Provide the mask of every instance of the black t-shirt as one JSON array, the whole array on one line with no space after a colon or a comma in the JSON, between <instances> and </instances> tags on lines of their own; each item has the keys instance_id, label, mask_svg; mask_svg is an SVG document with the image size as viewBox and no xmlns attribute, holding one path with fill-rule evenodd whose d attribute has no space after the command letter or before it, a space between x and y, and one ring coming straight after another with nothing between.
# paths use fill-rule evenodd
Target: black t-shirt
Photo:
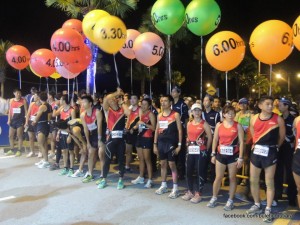
<instances>
[{"instance_id":1,"label":"black t-shirt","mask_svg":"<svg viewBox=\"0 0 300 225\"><path fill-rule=\"evenodd\" d=\"M182 124L185 124L186 121L189 117L188 110L189 110L187 105L185 104L183 99L179 99L176 104L173 104L172 106L172 110L173 110L178 113L179 113L181 120Z\"/></svg>"},{"instance_id":2,"label":"black t-shirt","mask_svg":"<svg viewBox=\"0 0 300 225\"><path fill-rule=\"evenodd\" d=\"M209 125L211 128L213 134L217 123L221 121L220 115L221 114L211 109L209 112L206 112L205 109L202 113L202 117Z\"/></svg>"}]
</instances>

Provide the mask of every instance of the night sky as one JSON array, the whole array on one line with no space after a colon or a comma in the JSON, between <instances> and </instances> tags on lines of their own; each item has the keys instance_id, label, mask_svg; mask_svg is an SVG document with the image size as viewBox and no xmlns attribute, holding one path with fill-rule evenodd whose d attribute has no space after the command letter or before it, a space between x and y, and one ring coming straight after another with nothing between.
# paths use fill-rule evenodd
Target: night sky
<instances>
[{"instance_id":1,"label":"night sky","mask_svg":"<svg viewBox=\"0 0 300 225\"><path fill-rule=\"evenodd\" d=\"M31 53L40 48L50 48L50 39L54 31L60 28L68 18L64 13L57 9L53 8L47 8L42 0L30 0L28 1L5 1L1 2L0 25L1 29L0 38L27 47ZM238 33L247 44L251 34L255 27L266 20L275 19L284 21L291 26L300 14L300 5L299 0L271 0L216 0L221 9L221 22L218 28L212 33L204 37L204 42L208 41L209 37L218 32L224 30L228 30ZM193 49L200 44L200 40L195 36L192 41L187 44L181 43L179 48L173 50L173 68L182 72L186 77L186 81L183 85L183 92L190 94L198 94L199 92L199 82L199 64L196 64L192 59L194 53ZM273 66L273 71L280 70L284 70L291 74L291 84L297 82L292 76L300 72L300 52L295 48L290 56L283 62ZM147 8L153 5L155 1L145 0L140 0L137 11L132 12L124 21L128 29L136 29L140 26L141 16ZM125 91L129 91L130 85L129 80L125 75L129 66L129 60L118 54L117 59L120 74L121 86ZM99 91L107 90L112 91L116 86L114 78L114 70L110 73L97 78ZM31 86L39 87L39 78L26 71L22 71L22 81L31 83L24 83L23 88L23 92L28 92ZM10 79L18 79L17 72L11 69L8 74L8 78L5 92L7 97L11 96L10 90L18 86L18 82ZM159 93L164 92L164 86L160 80L164 75L164 64L163 59L158 64L160 69L159 74L154 83L154 92ZM103 53L106 63L110 63L113 57ZM81 83L80 87L84 88L84 73L78 77ZM204 74L204 82L209 82L210 78L209 74ZM262 68L262 73L268 73L268 66L264 65ZM58 80L58 84L67 84L63 78ZM222 91L225 82L219 82L219 85ZM296 87L292 86L292 93L297 94ZM182 0L185 6L191 1L186 0ZM51 78L50 85L55 82ZM235 97L231 93L230 98ZM62 88L67 88L64 86L58 86ZM249 50L247 45L247 50L250 55ZM140 85L136 81L135 85Z\"/></svg>"}]
</instances>

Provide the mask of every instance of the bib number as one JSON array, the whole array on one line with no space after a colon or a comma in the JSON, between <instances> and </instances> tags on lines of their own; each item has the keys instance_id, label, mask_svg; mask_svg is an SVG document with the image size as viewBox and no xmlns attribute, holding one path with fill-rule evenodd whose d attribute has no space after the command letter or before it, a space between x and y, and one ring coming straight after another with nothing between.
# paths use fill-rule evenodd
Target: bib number
<instances>
[{"instance_id":1,"label":"bib number","mask_svg":"<svg viewBox=\"0 0 300 225\"><path fill-rule=\"evenodd\" d=\"M123 136L123 131L111 131L111 138L114 138L112 139L117 138L122 138Z\"/></svg>"},{"instance_id":2,"label":"bib number","mask_svg":"<svg viewBox=\"0 0 300 225\"><path fill-rule=\"evenodd\" d=\"M30 116L30 120L34 122L35 122L36 116L32 116L34 115Z\"/></svg>"},{"instance_id":3,"label":"bib number","mask_svg":"<svg viewBox=\"0 0 300 225\"><path fill-rule=\"evenodd\" d=\"M198 146L189 146L188 149L188 153L191 154L200 154L200 147Z\"/></svg>"},{"instance_id":4,"label":"bib number","mask_svg":"<svg viewBox=\"0 0 300 225\"><path fill-rule=\"evenodd\" d=\"M224 155L228 155L232 156L233 154L233 147L231 146L220 146L220 154Z\"/></svg>"},{"instance_id":5,"label":"bib number","mask_svg":"<svg viewBox=\"0 0 300 225\"><path fill-rule=\"evenodd\" d=\"M255 144L254 150L253 154L254 152L254 154L262 156L267 157L269 152L269 148L268 146L256 145Z\"/></svg>"},{"instance_id":6,"label":"bib number","mask_svg":"<svg viewBox=\"0 0 300 225\"><path fill-rule=\"evenodd\" d=\"M168 121L159 121L159 128L162 129L167 129L168 127Z\"/></svg>"},{"instance_id":7,"label":"bib number","mask_svg":"<svg viewBox=\"0 0 300 225\"><path fill-rule=\"evenodd\" d=\"M94 123L90 123L92 124L87 124L88 130L91 131L97 129L97 125Z\"/></svg>"},{"instance_id":8,"label":"bib number","mask_svg":"<svg viewBox=\"0 0 300 225\"><path fill-rule=\"evenodd\" d=\"M21 112L21 108L13 108L13 114L20 114Z\"/></svg>"}]
</instances>

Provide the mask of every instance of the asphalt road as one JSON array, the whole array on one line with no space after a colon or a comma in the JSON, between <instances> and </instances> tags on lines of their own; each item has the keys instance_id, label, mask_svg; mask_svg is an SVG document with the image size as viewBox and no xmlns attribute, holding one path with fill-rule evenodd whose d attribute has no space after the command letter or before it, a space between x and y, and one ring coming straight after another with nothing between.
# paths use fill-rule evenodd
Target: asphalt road
<instances>
[{"instance_id":1,"label":"asphalt road","mask_svg":"<svg viewBox=\"0 0 300 225\"><path fill-rule=\"evenodd\" d=\"M117 165L112 165L107 188L99 190L94 182L86 184L82 183L80 178L70 178L58 175L58 171L50 171L46 169L39 169L33 164L39 160L35 158L28 159L23 156L19 158L11 157L5 157L2 148L0 150L0 224L6 225L60 224L64 225L95 224L124 224L128 225L155 224L190 225L195 224L214 225L218 224L227 225L244 225L265 224L261 218L225 218L235 216L246 217L245 212L252 204L235 200L235 209L230 212L223 211L223 207L228 197L226 187L222 188L218 200L219 204L214 210L206 206L211 196L211 184L206 185L203 195L203 201L197 205L184 201L180 198L173 200L168 198L167 194L160 196L153 193L160 184L158 174L156 172L155 187L151 189L146 189L141 185L133 185L129 182L138 175L135 164L135 173L125 174L125 190L116 190L116 183L119 176L115 173ZM300 213L296 209L288 208L286 201L282 200L274 210L278 216L291 216L291 219L278 219L274 221L273 225L300 224ZM179 184L181 192L184 193L186 183L182 180Z\"/></svg>"}]
</instances>

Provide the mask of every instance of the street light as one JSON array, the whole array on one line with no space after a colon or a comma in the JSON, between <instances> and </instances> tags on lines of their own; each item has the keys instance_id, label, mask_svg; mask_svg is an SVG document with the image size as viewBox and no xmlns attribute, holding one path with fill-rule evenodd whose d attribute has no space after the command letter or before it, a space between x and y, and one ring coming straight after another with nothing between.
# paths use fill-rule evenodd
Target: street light
<instances>
[{"instance_id":1,"label":"street light","mask_svg":"<svg viewBox=\"0 0 300 225\"><path fill-rule=\"evenodd\" d=\"M212 85L209 83L207 83L206 86L209 87Z\"/></svg>"},{"instance_id":2,"label":"street light","mask_svg":"<svg viewBox=\"0 0 300 225\"><path fill-rule=\"evenodd\" d=\"M287 79L288 89L288 93L290 93L290 77L291 76L287 75ZM283 79L283 76L280 74L276 74L276 78L279 79ZM296 75L299 77L300 77L300 74Z\"/></svg>"},{"instance_id":3,"label":"street light","mask_svg":"<svg viewBox=\"0 0 300 225\"><path fill-rule=\"evenodd\" d=\"M300 78L300 73L299 74L298 72L297 77Z\"/></svg>"}]
</instances>

